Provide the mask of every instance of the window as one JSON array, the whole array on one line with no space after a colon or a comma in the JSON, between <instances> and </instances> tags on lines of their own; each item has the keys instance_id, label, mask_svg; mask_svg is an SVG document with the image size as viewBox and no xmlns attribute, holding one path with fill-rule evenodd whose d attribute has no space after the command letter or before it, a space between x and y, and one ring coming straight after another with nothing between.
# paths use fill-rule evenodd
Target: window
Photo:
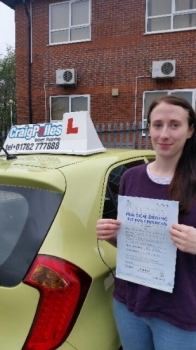
<instances>
[{"instance_id":1,"label":"window","mask_svg":"<svg viewBox=\"0 0 196 350\"><path fill-rule=\"evenodd\" d=\"M66 2L51 4L49 7L50 36L49 41L50 44L56 44L90 40L91 38L90 13L90 0L71 0Z\"/></svg>"},{"instance_id":2,"label":"window","mask_svg":"<svg viewBox=\"0 0 196 350\"><path fill-rule=\"evenodd\" d=\"M51 121L59 121L63 119L63 114L65 113L82 111L86 111L90 112L90 96L88 95L73 95L71 96L65 95L61 96L54 96L50 97L50 117Z\"/></svg>"},{"instance_id":3,"label":"window","mask_svg":"<svg viewBox=\"0 0 196 350\"><path fill-rule=\"evenodd\" d=\"M110 172L107 185L104 204L103 213L103 218L107 218L116 219L117 217L117 204L119 188L120 181L121 177L126 170L132 167L145 163L145 160L139 159L141 160L137 160L127 163L123 164L115 168Z\"/></svg>"},{"instance_id":4,"label":"window","mask_svg":"<svg viewBox=\"0 0 196 350\"><path fill-rule=\"evenodd\" d=\"M151 103L154 99L160 98L172 94L177 96L182 97L188 100L188 101L193 107L195 110L195 90L185 90L181 89L183 90L166 90L154 91L150 91L144 92L143 97L143 110L142 117L143 127L146 127L147 123L147 115L149 107Z\"/></svg>"},{"instance_id":5,"label":"window","mask_svg":"<svg viewBox=\"0 0 196 350\"><path fill-rule=\"evenodd\" d=\"M174 31L176 30L192 28L196 28L196 0L146 0L146 32Z\"/></svg>"},{"instance_id":6,"label":"window","mask_svg":"<svg viewBox=\"0 0 196 350\"><path fill-rule=\"evenodd\" d=\"M27 187L8 186L0 185L0 238L1 242L0 249L0 286L6 286L8 287L15 286L20 283L26 274L30 266L41 246L56 215L64 194L58 193L48 190L43 190Z\"/></svg>"}]
</instances>

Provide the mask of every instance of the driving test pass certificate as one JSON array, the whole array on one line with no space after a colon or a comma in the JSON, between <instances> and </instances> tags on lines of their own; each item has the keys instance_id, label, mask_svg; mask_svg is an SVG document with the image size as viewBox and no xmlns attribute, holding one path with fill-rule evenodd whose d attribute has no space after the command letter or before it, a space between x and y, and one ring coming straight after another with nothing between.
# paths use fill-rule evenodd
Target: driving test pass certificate
<instances>
[{"instance_id":1,"label":"driving test pass certificate","mask_svg":"<svg viewBox=\"0 0 196 350\"><path fill-rule=\"evenodd\" d=\"M169 230L173 223L178 223L179 202L175 201L160 200L125 196L118 196L118 219L122 222L117 237L117 258L116 277L139 284L172 293L174 285L176 260L176 249L170 237Z\"/></svg>"}]
</instances>

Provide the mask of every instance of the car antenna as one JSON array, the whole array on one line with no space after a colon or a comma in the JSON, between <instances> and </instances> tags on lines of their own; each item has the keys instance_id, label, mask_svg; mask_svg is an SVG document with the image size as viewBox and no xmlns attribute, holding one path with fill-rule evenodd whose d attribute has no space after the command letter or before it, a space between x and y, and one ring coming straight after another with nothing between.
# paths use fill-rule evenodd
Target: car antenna
<instances>
[{"instance_id":1,"label":"car antenna","mask_svg":"<svg viewBox=\"0 0 196 350\"><path fill-rule=\"evenodd\" d=\"M7 160L9 160L17 158L16 155L12 154L9 154L6 149L2 146L1 148L4 152L6 154Z\"/></svg>"}]
</instances>

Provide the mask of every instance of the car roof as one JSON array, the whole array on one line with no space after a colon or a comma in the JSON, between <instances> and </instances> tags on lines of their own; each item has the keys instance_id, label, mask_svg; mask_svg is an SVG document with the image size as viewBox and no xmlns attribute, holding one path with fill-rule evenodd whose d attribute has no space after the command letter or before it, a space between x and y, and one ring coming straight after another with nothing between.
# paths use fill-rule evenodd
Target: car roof
<instances>
[{"instance_id":1,"label":"car roof","mask_svg":"<svg viewBox=\"0 0 196 350\"><path fill-rule=\"evenodd\" d=\"M21 170L25 168L35 167L49 169L57 169L63 167L70 166L77 163L89 161L91 162L98 161L101 163L101 161L105 161L107 158L108 163L112 163L118 161L131 158L140 157L154 158L154 151L150 150L140 150L124 149L120 149L114 148L116 149L106 149L106 152L99 153L88 155L83 156L73 155L69 155L61 154L63 155L45 154L18 155L15 159L11 160L6 160L5 156L0 157L0 169L6 167L7 170L10 167L15 169L20 168ZM116 160L113 159L114 155L116 158Z\"/></svg>"}]
</instances>

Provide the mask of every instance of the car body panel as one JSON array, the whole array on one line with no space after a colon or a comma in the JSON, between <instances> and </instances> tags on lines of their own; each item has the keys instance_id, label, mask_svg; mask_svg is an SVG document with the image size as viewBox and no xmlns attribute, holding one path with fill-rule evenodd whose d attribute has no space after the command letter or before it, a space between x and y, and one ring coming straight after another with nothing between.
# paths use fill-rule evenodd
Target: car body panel
<instances>
[{"instance_id":1,"label":"car body panel","mask_svg":"<svg viewBox=\"0 0 196 350\"><path fill-rule=\"evenodd\" d=\"M29 157L26 155L24 163L17 158L8 162L3 156L3 160L0 156L0 181L1 185L23 186L32 187L32 183L35 188L44 189L64 193L65 189L65 178L60 173L56 172L55 168L48 168L42 166L42 161L38 159L37 164L35 161L35 165L30 164ZM55 182L52 180L55 175Z\"/></svg>"},{"instance_id":2,"label":"car body panel","mask_svg":"<svg viewBox=\"0 0 196 350\"><path fill-rule=\"evenodd\" d=\"M0 303L1 307L0 320L0 344L1 342L0 348L3 349L18 350L22 349L22 347L25 341L30 328L31 328L32 323L39 299L39 294L37 290L29 287L22 283L14 288L6 288L0 287Z\"/></svg>"}]
</instances>

